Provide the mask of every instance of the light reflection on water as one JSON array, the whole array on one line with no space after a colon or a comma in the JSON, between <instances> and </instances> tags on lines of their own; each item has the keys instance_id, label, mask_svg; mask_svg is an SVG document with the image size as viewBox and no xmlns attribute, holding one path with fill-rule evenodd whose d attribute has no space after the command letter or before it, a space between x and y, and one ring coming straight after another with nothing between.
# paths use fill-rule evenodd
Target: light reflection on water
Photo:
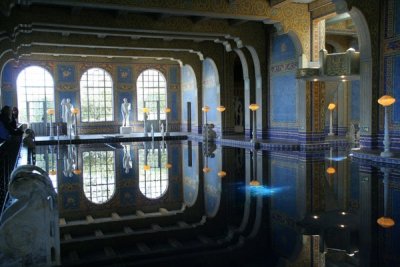
<instances>
[{"instance_id":1,"label":"light reflection on water","mask_svg":"<svg viewBox=\"0 0 400 267\"><path fill-rule=\"evenodd\" d=\"M262 185L258 186L254 186L246 185L245 187L244 185L244 190L248 190L252 196L261 196L266 197L281 193L290 188L288 187L270 187Z\"/></svg>"}]
</instances>

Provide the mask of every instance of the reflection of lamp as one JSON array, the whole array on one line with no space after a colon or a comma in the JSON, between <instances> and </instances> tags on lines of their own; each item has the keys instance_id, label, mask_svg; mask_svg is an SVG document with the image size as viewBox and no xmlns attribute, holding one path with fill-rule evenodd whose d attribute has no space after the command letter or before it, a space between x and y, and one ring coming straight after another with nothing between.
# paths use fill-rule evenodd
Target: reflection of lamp
<instances>
[{"instance_id":1,"label":"reflection of lamp","mask_svg":"<svg viewBox=\"0 0 400 267\"><path fill-rule=\"evenodd\" d=\"M333 149L334 148L330 147L330 159L329 157L330 161L329 166L326 171L329 175L331 175L335 174L336 170L335 169L332 165Z\"/></svg>"},{"instance_id":2,"label":"reflection of lamp","mask_svg":"<svg viewBox=\"0 0 400 267\"><path fill-rule=\"evenodd\" d=\"M256 180L252 180L251 182L250 180L250 186L260 186L260 182Z\"/></svg>"},{"instance_id":3,"label":"reflection of lamp","mask_svg":"<svg viewBox=\"0 0 400 267\"><path fill-rule=\"evenodd\" d=\"M150 109L146 107L143 107L142 110L144 117L144 135L147 136L148 134L146 125L147 123L147 118L148 114L150 111Z\"/></svg>"},{"instance_id":4,"label":"reflection of lamp","mask_svg":"<svg viewBox=\"0 0 400 267\"><path fill-rule=\"evenodd\" d=\"M166 125L165 134L168 135L169 135L168 130L168 115L171 111L171 109L167 107L164 109L164 110L166 114Z\"/></svg>"},{"instance_id":5,"label":"reflection of lamp","mask_svg":"<svg viewBox=\"0 0 400 267\"><path fill-rule=\"evenodd\" d=\"M223 106L219 106L215 109L221 113L221 127L220 134L219 138L221 139L223 134L223 118L222 116L223 112L227 109Z\"/></svg>"},{"instance_id":6,"label":"reflection of lamp","mask_svg":"<svg viewBox=\"0 0 400 267\"><path fill-rule=\"evenodd\" d=\"M226 176L226 172L224 171L220 171L217 173L218 177L222 178Z\"/></svg>"},{"instance_id":7,"label":"reflection of lamp","mask_svg":"<svg viewBox=\"0 0 400 267\"><path fill-rule=\"evenodd\" d=\"M79 175L83 172L79 169L79 164L78 160L79 156L78 152L79 150L78 151L78 146L77 144L75 151L76 155L74 156L76 156L75 161L75 167L73 171L73 172L75 175ZM76 112L75 115L76 117Z\"/></svg>"},{"instance_id":8,"label":"reflection of lamp","mask_svg":"<svg viewBox=\"0 0 400 267\"><path fill-rule=\"evenodd\" d=\"M77 136L77 114L79 113L79 109L77 108L71 108L71 113L73 114L74 118L74 135ZM72 128L72 125L71 126Z\"/></svg>"},{"instance_id":9,"label":"reflection of lamp","mask_svg":"<svg viewBox=\"0 0 400 267\"><path fill-rule=\"evenodd\" d=\"M52 120L54 113L55 115L55 110L53 108L50 108L47 110L47 114L50 115L50 129L49 134L50 136L54 136L53 128L52 124Z\"/></svg>"},{"instance_id":10,"label":"reflection of lamp","mask_svg":"<svg viewBox=\"0 0 400 267\"><path fill-rule=\"evenodd\" d=\"M389 228L395 225L395 223L393 219L389 217L387 217L387 203L388 199L389 181L389 169L387 168L381 168L381 170L384 174L383 184L384 186L384 215L377 220L378 225L379 225L384 228Z\"/></svg>"},{"instance_id":11,"label":"reflection of lamp","mask_svg":"<svg viewBox=\"0 0 400 267\"><path fill-rule=\"evenodd\" d=\"M251 142L255 142L256 140L256 116L255 111L259 109L259 106L256 104L251 104L249 107L249 108L252 112L253 116L253 132Z\"/></svg>"},{"instance_id":12,"label":"reflection of lamp","mask_svg":"<svg viewBox=\"0 0 400 267\"><path fill-rule=\"evenodd\" d=\"M381 157L390 157L394 154L390 151L390 142L388 124L388 119L387 108L395 102L395 98L392 98L394 97L387 95L385 95L378 99L378 103L383 106L385 111L384 116L384 142L383 140L384 147L384 151L380 153Z\"/></svg>"},{"instance_id":13,"label":"reflection of lamp","mask_svg":"<svg viewBox=\"0 0 400 267\"><path fill-rule=\"evenodd\" d=\"M328 106L328 110L330 111L330 120L329 131L328 136L332 136L334 135L333 130L333 110L335 109L336 105L334 103L330 103Z\"/></svg>"},{"instance_id":14,"label":"reflection of lamp","mask_svg":"<svg viewBox=\"0 0 400 267\"><path fill-rule=\"evenodd\" d=\"M257 155L255 150L253 150L252 153L252 158L251 156L252 162L251 161L252 165L251 176L250 186L260 186L260 182L257 179L257 173L256 175L257 169Z\"/></svg>"},{"instance_id":15,"label":"reflection of lamp","mask_svg":"<svg viewBox=\"0 0 400 267\"><path fill-rule=\"evenodd\" d=\"M327 168L326 172L330 175L336 174L335 173L336 171L334 167L331 166Z\"/></svg>"},{"instance_id":16,"label":"reflection of lamp","mask_svg":"<svg viewBox=\"0 0 400 267\"><path fill-rule=\"evenodd\" d=\"M51 160L51 168L53 168L49 171L49 175L56 175L57 172L56 172L54 164L54 147L52 146L50 146Z\"/></svg>"},{"instance_id":17,"label":"reflection of lamp","mask_svg":"<svg viewBox=\"0 0 400 267\"><path fill-rule=\"evenodd\" d=\"M168 163L166 163L165 166L165 168L170 169L172 166L172 164Z\"/></svg>"}]
</instances>

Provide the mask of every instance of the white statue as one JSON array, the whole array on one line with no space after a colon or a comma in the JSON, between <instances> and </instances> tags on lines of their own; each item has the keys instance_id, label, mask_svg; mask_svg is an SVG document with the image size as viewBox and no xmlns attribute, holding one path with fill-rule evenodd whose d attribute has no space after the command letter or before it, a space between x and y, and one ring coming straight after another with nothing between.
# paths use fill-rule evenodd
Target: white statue
<instances>
[{"instance_id":1,"label":"white statue","mask_svg":"<svg viewBox=\"0 0 400 267\"><path fill-rule=\"evenodd\" d=\"M125 145L124 148L123 165L124 170L125 168L125 173L129 173L130 169L132 168L131 159L130 150L128 145Z\"/></svg>"},{"instance_id":2,"label":"white statue","mask_svg":"<svg viewBox=\"0 0 400 267\"><path fill-rule=\"evenodd\" d=\"M62 108L62 118L63 122L67 124L67 132L69 136L70 134L72 129L71 129L74 122L74 118L72 112L73 106L70 99L68 98L65 100L64 98L61 102Z\"/></svg>"},{"instance_id":3,"label":"white statue","mask_svg":"<svg viewBox=\"0 0 400 267\"><path fill-rule=\"evenodd\" d=\"M161 123L160 130L162 138L162 140L164 140L164 136L165 134L164 129L164 125L165 124Z\"/></svg>"},{"instance_id":4,"label":"white statue","mask_svg":"<svg viewBox=\"0 0 400 267\"><path fill-rule=\"evenodd\" d=\"M131 109L131 105L132 104L128 103L127 98L125 98L124 97L123 102L121 105L121 110L123 119L123 123L122 126L129 126L129 114Z\"/></svg>"}]
</instances>

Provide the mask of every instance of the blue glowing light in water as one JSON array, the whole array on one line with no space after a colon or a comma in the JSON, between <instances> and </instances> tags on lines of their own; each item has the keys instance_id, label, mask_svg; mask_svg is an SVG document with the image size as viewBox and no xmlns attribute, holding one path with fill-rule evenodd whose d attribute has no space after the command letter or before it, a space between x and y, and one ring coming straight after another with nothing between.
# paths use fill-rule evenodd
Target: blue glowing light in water
<instances>
[{"instance_id":1,"label":"blue glowing light in water","mask_svg":"<svg viewBox=\"0 0 400 267\"><path fill-rule=\"evenodd\" d=\"M327 157L328 160L337 161L341 161L347 159L347 156L338 156L336 157Z\"/></svg>"},{"instance_id":2,"label":"blue glowing light in water","mask_svg":"<svg viewBox=\"0 0 400 267\"><path fill-rule=\"evenodd\" d=\"M261 185L257 186L245 185L241 184L239 187L241 190L250 192L251 196L271 196L282 192L286 190L288 188L284 186L282 187L272 187Z\"/></svg>"}]
</instances>

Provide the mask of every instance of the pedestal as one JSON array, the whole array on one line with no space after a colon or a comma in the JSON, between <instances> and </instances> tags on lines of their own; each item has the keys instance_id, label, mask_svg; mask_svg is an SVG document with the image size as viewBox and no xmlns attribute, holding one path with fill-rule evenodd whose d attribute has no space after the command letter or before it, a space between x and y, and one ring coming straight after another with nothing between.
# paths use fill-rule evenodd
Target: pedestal
<instances>
[{"instance_id":1,"label":"pedestal","mask_svg":"<svg viewBox=\"0 0 400 267\"><path fill-rule=\"evenodd\" d=\"M120 129L120 134L131 134L132 132L132 127L128 126L121 126Z\"/></svg>"}]
</instances>

